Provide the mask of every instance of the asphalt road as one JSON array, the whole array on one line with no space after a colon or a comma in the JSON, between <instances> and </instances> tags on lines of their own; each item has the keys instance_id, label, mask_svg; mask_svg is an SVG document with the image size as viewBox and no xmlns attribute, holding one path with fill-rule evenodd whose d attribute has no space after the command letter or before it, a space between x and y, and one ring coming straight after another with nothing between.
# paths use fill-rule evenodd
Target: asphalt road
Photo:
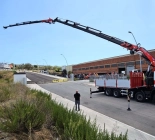
<instances>
[{"instance_id":1,"label":"asphalt road","mask_svg":"<svg viewBox=\"0 0 155 140\"><path fill-rule=\"evenodd\" d=\"M26 73L26 77L29 79L31 79L31 81L37 84L51 83L52 83L52 80L57 78L49 77L47 73L47 76L35 73L27 72Z\"/></svg>"},{"instance_id":2,"label":"asphalt road","mask_svg":"<svg viewBox=\"0 0 155 140\"><path fill-rule=\"evenodd\" d=\"M91 87L93 91L97 89L93 86L89 85L88 86L89 82L84 80L82 81L73 81L60 83L56 83L40 84L38 85L45 89L50 91L61 96L70 100L74 101L74 99L73 95L77 89L81 95L81 105L85 106L98 112L122 122L136 128L155 136L155 105L152 104L147 102L143 103L136 102L135 100L131 100L131 103L130 103L132 111L127 111L128 105L128 103L126 97L118 98L110 97L106 96L102 93L94 93L91 99L90 97L89 90ZM37 75L32 75L28 78L32 80L33 80L33 77L36 81L38 79L34 77Z\"/></svg>"}]
</instances>

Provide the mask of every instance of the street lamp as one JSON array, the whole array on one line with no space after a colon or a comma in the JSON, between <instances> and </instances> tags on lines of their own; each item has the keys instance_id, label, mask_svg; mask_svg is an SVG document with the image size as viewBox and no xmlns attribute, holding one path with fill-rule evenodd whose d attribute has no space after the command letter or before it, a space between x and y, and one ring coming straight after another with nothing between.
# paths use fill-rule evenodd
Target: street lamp
<instances>
[{"instance_id":1,"label":"street lamp","mask_svg":"<svg viewBox=\"0 0 155 140\"><path fill-rule=\"evenodd\" d=\"M67 66L68 66L67 60L63 54L61 54L64 58L66 62ZM68 77L68 71L66 69L67 73L67 79Z\"/></svg>"},{"instance_id":2,"label":"street lamp","mask_svg":"<svg viewBox=\"0 0 155 140\"><path fill-rule=\"evenodd\" d=\"M142 66L141 59L142 53L143 52L139 51L135 53L138 54L139 54L140 60L140 70L142 73ZM131 34L132 34L133 37L136 43L137 47L141 46L140 45L140 43L137 43L137 42L132 32L130 31L127 32Z\"/></svg>"},{"instance_id":3,"label":"street lamp","mask_svg":"<svg viewBox=\"0 0 155 140\"><path fill-rule=\"evenodd\" d=\"M61 54L64 58L66 62L67 66L68 66L67 60L66 59L64 55L62 54Z\"/></svg>"},{"instance_id":4,"label":"street lamp","mask_svg":"<svg viewBox=\"0 0 155 140\"><path fill-rule=\"evenodd\" d=\"M135 41L137 46L138 46L138 44L132 32L130 31L127 32L131 34L132 34L133 37Z\"/></svg>"},{"instance_id":5,"label":"street lamp","mask_svg":"<svg viewBox=\"0 0 155 140\"><path fill-rule=\"evenodd\" d=\"M45 71L44 72L45 74L48 70L48 67L46 69L46 65L44 70L47 70ZM45 59L43 59L45 62L47 66L48 66L47 62Z\"/></svg>"},{"instance_id":6,"label":"street lamp","mask_svg":"<svg viewBox=\"0 0 155 140\"><path fill-rule=\"evenodd\" d=\"M46 65L48 65L46 60L44 58L43 60L45 61Z\"/></svg>"},{"instance_id":7,"label":"street lamp","mask_svg":"<svg viewBox=\"0 0 155 140\"><path fill-rule=\"evenodd\" d=\"M37 62L38 61L34 61L37 63L37 68L39 71L39 66Z\"/></svg>"}]
</instances>

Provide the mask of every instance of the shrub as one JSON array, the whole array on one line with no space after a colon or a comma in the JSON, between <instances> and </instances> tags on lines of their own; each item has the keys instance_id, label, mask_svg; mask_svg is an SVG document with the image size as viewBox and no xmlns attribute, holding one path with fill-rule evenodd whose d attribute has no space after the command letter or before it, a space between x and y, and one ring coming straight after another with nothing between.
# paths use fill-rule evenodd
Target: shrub
<instances>
[{"instance_id":1,"label":"shrub","mask_svg":"<svg viewBox=\"0 0 155 140\"><path fill-rule=\"evenodd\" d=\"M90 119L87 120L86 116L83 115L78 113L73 110L69 110L61 104L57 104L55 100L54 102L52 99L52 110L52 119L55 124L54 124L56 127L62 139L66 140L70 139L79 140L116 140L127 140L127 133L124 135L120 134L119 136L115 135L113 132L110 134L105 130L103 131L97 127L95 119L94 122L91 122Z\"/></svg>"},{"instance_id":2,"label":"shrub","mask_svg":"<svg viewBox=\"0 0 155 140\"><path fill-rule=\"evenodd\" d=\"M0 79L4 78L3 77L2 73L1 75L0 73Z\"/></svg>"},{"instance_id":3,"label":"shrub","mask_svg":"<svg viewBox=\"0 0 155 140\"><path fill-rule=\"evenodd\" d=\"M51 100L51 96L41 91L36 90L32 89L31 92L33 94L37 97L35 98L46 100Z\"/></svg>"},{"instance_id":4,"label":"shrub","mask_svg":"<svg viewBox=\"0 0 155 140\"><path fill-rule=\"evenodd\" d=\"M9 100L11 96L11 90L9 89L11 89L8 85L2 84L0 84L0 102L3 102Z\"/></svg>"},{"instance_id":5,"label":"shrub","mask_svg":"<svg viewBox=\"0 0 155 140\"><path fill-rule=\"evenodd\" d=\"M34 104L32 104L22 100L21 100L19 101L18 101L14 104L9 107L2 107L0 111L0 116L3 121L0 122L0 129L6 132L18 132L22 131L23 132L27 132L40 129L45 121L45 114L39 110L37 106Z\"/></svg>"},{"instance_id":6,"label":"shrub","mask_svg":"<svg viewBox=\"0 0 155 140\"><path fill-rule=\"evenodd\" d=\"M11 71L0 71L0 83L5 83L8 82L6 83L11 82L13 81L13 72Z\"/></svg>"}]
</instances>

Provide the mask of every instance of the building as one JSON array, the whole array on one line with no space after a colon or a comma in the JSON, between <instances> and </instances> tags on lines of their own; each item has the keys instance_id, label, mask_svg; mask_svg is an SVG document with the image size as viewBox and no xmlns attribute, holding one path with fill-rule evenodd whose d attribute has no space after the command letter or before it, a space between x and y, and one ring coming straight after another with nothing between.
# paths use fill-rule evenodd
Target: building
<instances>
[{"instance_id":1,"label":"building","mask_svg":"<svg viewBox=\"0 0 155 140\"><path fill-rule=\"evenodd\" d=\"M72 66L73 72L75 74L83 74L96 73L100 75L102 74L113 73L111 72L120 73L125 72L126 75L128 71L129 73L128 67L131 71L131 69L140 69L140 56L138 55L132 55L128 54L130 55L125 55L113 57L99 60L93 61L77 64ZM142 71L144 72L146 71L148 66L148 62L142 58L141 57L141 61ZM147 51L153 56L155 56L155 49L153 50Z\"/></svg>"},{"instance_id":2,"label":"building","mask_svg":"<svg viewBox=\"0 0 155 140\"><path fill-rule=\"evenodd\" d=\"M6 63L0 63L0 69L10 69L10 65Z\"/></svg>"},{"instance_id":3,"label":"building","mask_svg":"<svg viewBox=\"0 0 155 140\"><path fill-rule=\"evenodd\" d=\"M9 66L12 70L14 66L13 64L9 64Z\"/></svg>"},{"instance_id":4,"label":"building","mask_svg":"<svg viewBox=\"0 0 155 140\"><path fill-rule=\"evenodd\" d=\"M66 66L62 66L62 70L66 69L68 72L71 71L72 71L72 65L68 65Z\"/></svg>"}]
</instances>

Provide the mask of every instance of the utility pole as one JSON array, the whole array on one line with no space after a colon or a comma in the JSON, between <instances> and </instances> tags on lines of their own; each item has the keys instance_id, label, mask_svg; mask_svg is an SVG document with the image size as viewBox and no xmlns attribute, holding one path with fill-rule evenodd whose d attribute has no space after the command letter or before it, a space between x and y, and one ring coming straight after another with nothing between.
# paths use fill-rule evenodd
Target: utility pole
<instances>
[{"instance_id":1,"label":"utility pole","mask_svg":"<svg viewBox=\"0 0 155 140\"><path fill-rule=\"evenodd\" d=\"M68 65L67 60L63 54L61 54L64 58L66 62L68 68ZM67 72L67 79L68 77L68 70L66 70Z\"/></svg>"}]
</instances>

